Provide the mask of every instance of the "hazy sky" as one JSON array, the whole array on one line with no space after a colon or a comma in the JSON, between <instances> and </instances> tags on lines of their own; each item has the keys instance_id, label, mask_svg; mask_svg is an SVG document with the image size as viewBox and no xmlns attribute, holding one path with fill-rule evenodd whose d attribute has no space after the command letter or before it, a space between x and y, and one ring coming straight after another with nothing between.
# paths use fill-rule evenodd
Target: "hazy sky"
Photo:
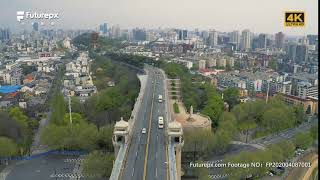
<instances>
[{"instance_id":1,"label":"hazy sky","mask_svg":"<svg viewBox=\"0 0 320 180\"><path fill-rule=\"evenodd\" d=\"M96 28L100 23L105 22L109 24L119 24L121 28L144 27L148 28L169 27L195 29L193 28L206 29L215 29L219 31L223 31L242 30L247 28L254 32L271 33L282 31L287 34L296 35L317 34L318 30L318 0L0 0L0 27L22 27L16 20L16 11L20 10L27 11L52 12L60 12L60 18L54 27L59 28L75 29L80 28ZM284 27L284 12L288 10L302 10L306 12L306 26L302 28L290 28Z\"/></svg>"}]
</instances>

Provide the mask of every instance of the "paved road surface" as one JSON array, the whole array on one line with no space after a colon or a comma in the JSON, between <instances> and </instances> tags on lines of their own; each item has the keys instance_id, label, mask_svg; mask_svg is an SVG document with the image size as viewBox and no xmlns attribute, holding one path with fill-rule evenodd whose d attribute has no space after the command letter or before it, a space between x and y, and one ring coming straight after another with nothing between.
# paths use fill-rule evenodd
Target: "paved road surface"
<instances>
[{"instance_id":1,"label":"paved road surface","mask_svg":"<svg viewBox=\"0 0 320 180\"><path fill-rule=\"evenodd\" d=\"M12 169L8 175L6 179L7 180L52 180L56 179L51 176L55 174L58 176L59 175L63 178L57 178L57 179L62 180L70 179L70 177L66 177L69 175L73 173L74 172L72 172L76 163L77 162L72 160L70 161L66 161L69 159L75 159L79 158L76 156L54 155L47 155L49 156L45 156L26 161L19 161Z\"/></svg>"},{"instance_id":2,"label":"paved road surface","mask_svg":"<svg viewBox=\"0 0 320 180\"><path fill-rule=\"evenodd\" d=\"M142 100L142 104L139 110L137 120L133 129L131 144L128 151L127 158L125 162L124 169L122 173L121 179L126 180L126 179L135 180L142 180L145 178L146 180L153 179L166 180L167 178L166 160L165 139L165 129L158 129L158 115L165 117L165 103L159 103L157 100L159 94L163 95L164 99L166 98L164 93L163 80L164 77L154 73L155 72L159 73L160 71L156 69L148 67L149 71L149 76L147 82L145 93ZM148 129L146 134L141 133L142 128Z\"/></svg>"}]
</instances>

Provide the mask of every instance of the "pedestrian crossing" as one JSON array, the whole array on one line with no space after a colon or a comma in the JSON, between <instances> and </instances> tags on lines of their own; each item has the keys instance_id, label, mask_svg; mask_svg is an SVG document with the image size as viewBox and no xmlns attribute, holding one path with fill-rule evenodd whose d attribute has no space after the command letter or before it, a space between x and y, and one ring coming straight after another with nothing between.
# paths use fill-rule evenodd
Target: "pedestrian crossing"
<instances>
[{"instance_id":1,"label":"pedestrian crossing","mask_svg":"<svg viewBox=\"0 0 320 180\"><path fill-rule=\"evenodd\" d=\"M50 177L53 178L76 178L91 177L95 177L95 175L84 175L81 173L58 173L54 174L51 174Z\"/></svg>"},{"instance_id":2,"label":"pedestrian crossing","mask_svg":"<svg viewBox=\"0 0 320 180\"><path fill-rule=\"evenodd\" d=\"M64 159L64 162L67 163L81 162L85 160L84 159L78 158L74 159Z\"/></svg>"}]
</instances>

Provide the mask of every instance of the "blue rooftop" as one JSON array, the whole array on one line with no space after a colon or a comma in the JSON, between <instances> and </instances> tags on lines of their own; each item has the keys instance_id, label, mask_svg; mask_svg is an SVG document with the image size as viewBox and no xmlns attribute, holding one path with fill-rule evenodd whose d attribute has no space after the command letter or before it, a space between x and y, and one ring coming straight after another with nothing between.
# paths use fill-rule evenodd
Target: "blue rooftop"
<instances>
[{"instance_id":1,"label":"blue rooftop","mask_svg":"<svg viewBox=\"0 0 320 180\"><path fill-rule=\"evenodd\" d=\"M17 86L0 86L0 93L10 93L17 92L20 88L21 90L21 86L19 85L15 85Z\"/></svg>"}]
</instances>

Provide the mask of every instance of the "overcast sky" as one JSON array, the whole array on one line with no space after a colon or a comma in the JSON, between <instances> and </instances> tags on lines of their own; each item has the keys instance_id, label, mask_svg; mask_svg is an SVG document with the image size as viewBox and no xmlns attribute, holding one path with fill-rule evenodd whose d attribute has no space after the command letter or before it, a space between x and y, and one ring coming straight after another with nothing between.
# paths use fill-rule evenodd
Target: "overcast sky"
<instances>
[{"instance_id":1,"label":"overcast sky","mask_svg":"<svg viewBox=\"0 0 320 180\"><path fill-rule=\"evenodd\" d=\"M219 31L223 31L242 30L247 28L254 32L268 33L273 34L280 31L293 35L317 34L318 30L318 0L1 0L0 5L0 27L22 27L16 20L16 11L59 12L60 18L54 27L70 29L87 28L93 29L103 22L110 24L119 24L121 28L126 28L141 27L150 28L167 27L192 29L197 28L201 30L206 29L215 29ZM288 28L284 27L284 12L288 10L302 10L306 12L306 26L302 28Z\"/></svg>"}]
</instances>

